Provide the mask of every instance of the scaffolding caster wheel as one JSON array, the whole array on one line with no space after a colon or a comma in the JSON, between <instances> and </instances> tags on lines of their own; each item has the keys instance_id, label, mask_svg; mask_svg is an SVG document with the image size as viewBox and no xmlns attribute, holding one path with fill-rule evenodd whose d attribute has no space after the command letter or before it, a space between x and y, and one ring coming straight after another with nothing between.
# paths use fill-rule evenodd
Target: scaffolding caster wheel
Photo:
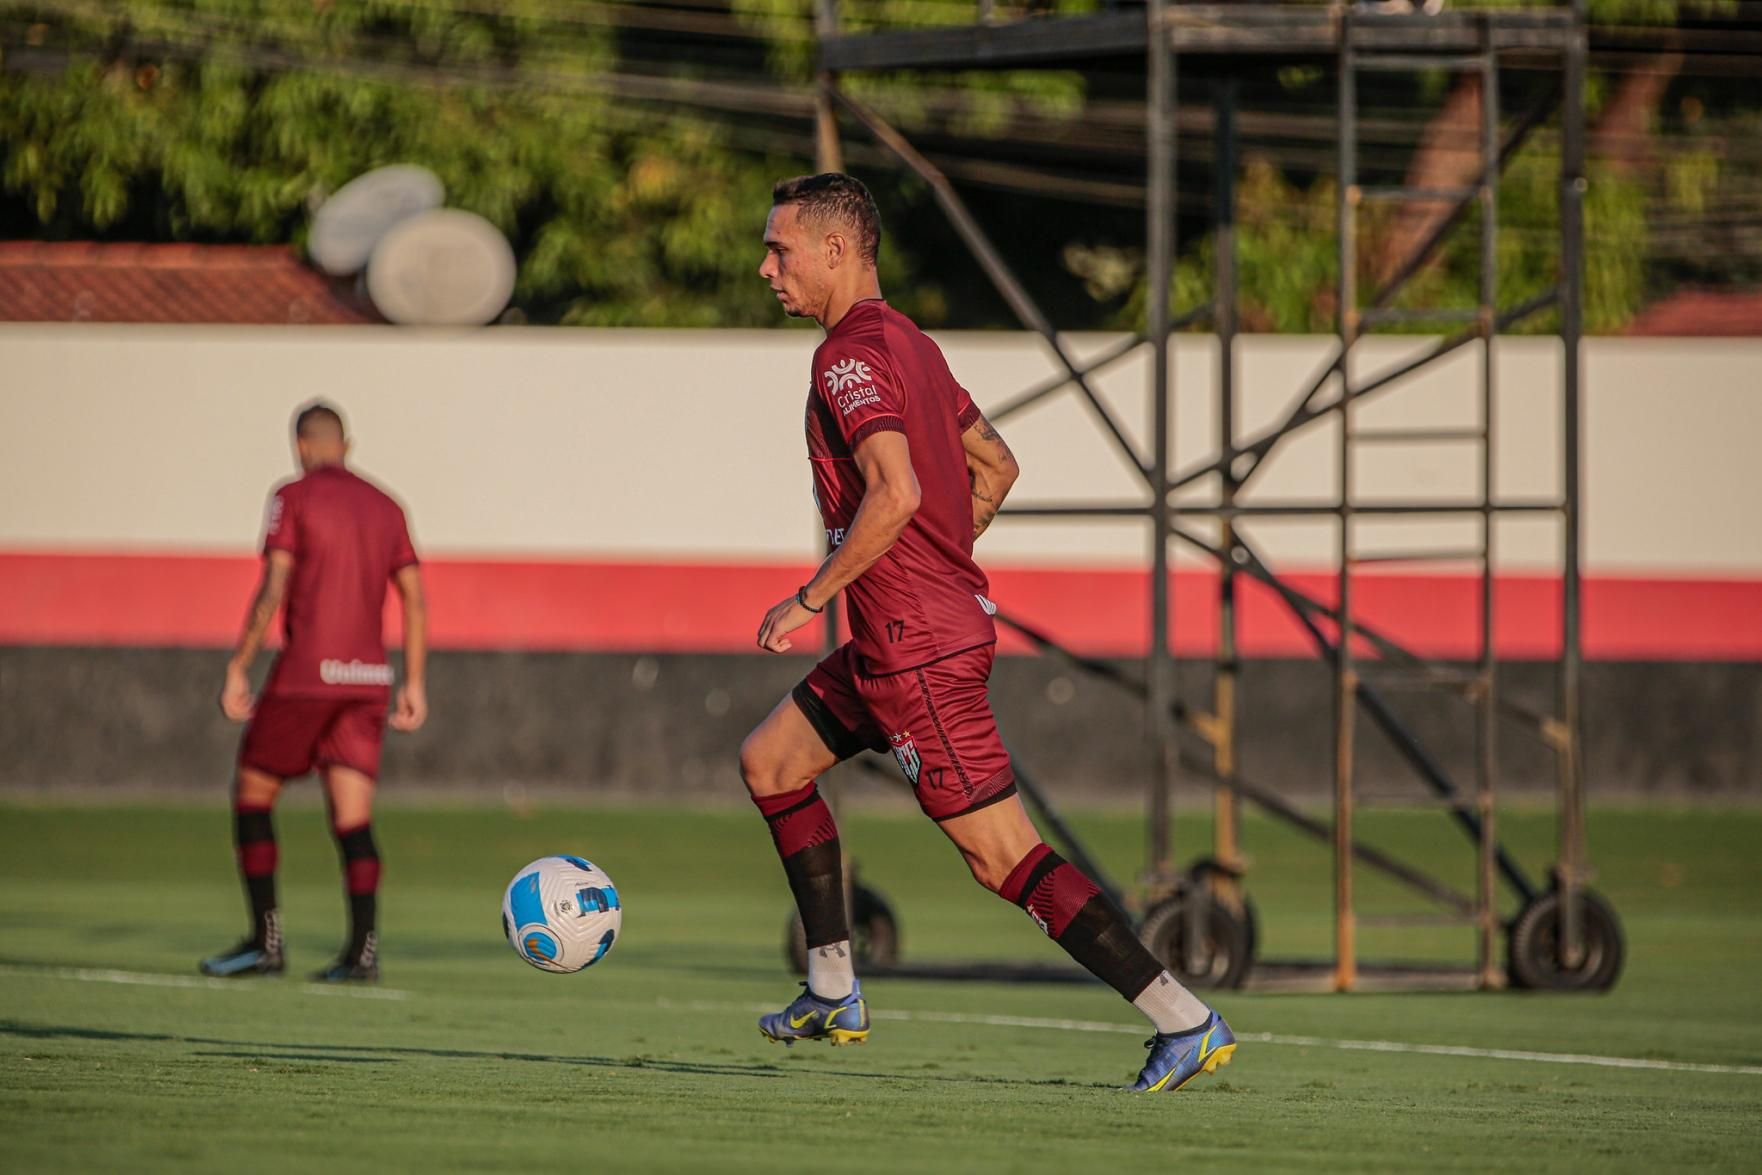
<instances>
[{"instance_id":1,"label":"scaffolding caster wheel","mask_svg":"<svg viewBox=\"0 0 1762 1175\"><path fill-rule=\"evenodd\" d=\"M1139 929L1139 937L1149 951L1184 985L1196 989L1233 989L1242 986L1252 965L1252 945L1248 907L1241 914L1214 898L1204 886L1185 883L1173 895L1151 907ZM1197 950L1188 950L1193 927L1198 928Z\"/></svg>"},{"instance_id":2,"label":"scaffolding caster wheel","mask_svg":"<svg viewBox=\"0 0 1762 1175\"><path fill-rule=\"evenodd\" d=\"M900 938L898 924L890 905L880 893L861 884L852 885L850 920L853 950L859 968L892 966L898 962ZM785 946L787 963L794 974L807 974L808 952L804 928L798 912L792 912L786 926Z\"/></svg>"},{"instance_id":3,"label":"scaffolding caster wheel","mask_svg":"<svg viewBox=\"0 0 1762 1175\"><path fill-rule=\"evenodd\" d=\"M1508 927L1508 974L1511 987L1547 991L1607 991L1616 983L1624 964L1625 944L1620 920L1608 902L1589 888L1580 890L1582 958L1576 968L1563 968L1558 951L1561 905L1559 890L1551 889L1530 901Z\"/></svg>"}]
</instances>

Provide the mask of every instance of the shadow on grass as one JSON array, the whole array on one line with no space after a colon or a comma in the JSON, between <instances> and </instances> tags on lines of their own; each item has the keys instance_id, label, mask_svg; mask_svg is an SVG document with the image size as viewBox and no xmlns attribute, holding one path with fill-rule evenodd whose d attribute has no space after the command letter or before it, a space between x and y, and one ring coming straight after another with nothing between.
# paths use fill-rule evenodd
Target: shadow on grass
<instances>
[{"instance_id":1,"label":"shadow on grass","mask_svg":"<svg viewBox=\"0 0 1762 1175\"><path fill-rule=\"evenodd\" d=\"M674 1075L779 1079L790 1076L782 1066L768 1062L736 1063L681 1061L642 1055L619 1058L520 1052L407 1046L253 1041L175 1034L90 1028L72 1025L35 1024L11 1019L0 1019L0 1035L37 1040L76 1040L196 1045L236 1052L194 1051L195 1056L224 1056L245 1059L270 1057L305 1062L339 1063L390 1062L409 1056L439 1059L508 1061L628 1070L650 1070ZM1106 1084L1052 1079L1024 1080L980 1076L874 1073L814 1067L813 1074L885 1083L907 1084L921 1082L1106 1089L1114 1088Z\"/></svg>"},{"instance_id":2,"label":"shadow on grass","mask_svg":"<svg viewBox=\"0 0 1762 1175\"><path fill-rule=\"evenodd\" d=\"M241 1050L232 1051L212 1050L198 1050L191 1055L202 1057L229 1058L258 1062L275 1061L286 1061L307 1064L316 1062L346 1064L380 1064L397 1063L398 1058L384 1057L329 1055L314 1053L282 1053Z\"/></svg>"}]
</instances>

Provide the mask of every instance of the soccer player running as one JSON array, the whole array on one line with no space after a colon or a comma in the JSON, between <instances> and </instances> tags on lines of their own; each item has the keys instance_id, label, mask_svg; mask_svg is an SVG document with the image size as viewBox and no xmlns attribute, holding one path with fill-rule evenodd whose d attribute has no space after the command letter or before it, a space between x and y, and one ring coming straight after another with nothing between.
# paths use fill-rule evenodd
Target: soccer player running
<instances>
[{"instance_id":1,"label":"soccer player running","mask_svg":"<svg viewBox=\"0 0 1762 1175\"><path fill-rule=\"evenodd\" d=\"M956 845L979 884L1018 905L1076 960L1145 1013L1155 1028L1135 1090L1171 1091L1229 1061L1236 1039L1223 1019L1180 985L1140 943L1122 912L1083 874L1044 844L1016 794L1013 772L986 696L996 640L987 580L972 559L973 543L991 522L1020 471L1009 448L952 375L938 346L882 298L875 266L880 236L879 213L866 187L847 175L831 173L783 181L774 189L761 270L788 316L814 318L827 333L813 359L805 425L816 498L832 551L809 581L766 613L756 635L759 646L777 654L841 590L846 596L853 639L822 660L742 743L740 762L744 783L767 821L805 927L810 969L803 993L783 1011L760 1018L760 1032L773 1041L824 1039L835 1045L866 1040L869 1013L853 969L837 827L815 784L820 773L865 749L892 751L924 811Z\"/></svg>"},{"instance_id":2,"label":"soccer player running","mask_svg":"<svg viewBox=\"0 0 1762 1175\"><path fill-rule=\"evenodd\" d=\"M382 622L388 583L396 582L403 608L405 676L389 721L397 731L416 731L426 721L426 623L422 580L403 511L392 497L346 468L348 441L340 414L330 405L315 402L298 413L293 432L302 476L275 489L268 507L262 576L226 674L219 705L229 720L248 723L239 750L233 795L237 857L250 907L252 933L231 950L201 961L202 973L226 977L281 974L286 966L275 882L277 849L271 812L285 782L317 768L322 777L330 821L341 856L350 922L349 939L338 961L313 977L326 982L373 981L379 977L376 920L380 862L372 831L372 802L393 673L386 661ZM252 696L249 670L278 608L285 604L285 641L258 700Z\"/></svg>"}]
</instances>

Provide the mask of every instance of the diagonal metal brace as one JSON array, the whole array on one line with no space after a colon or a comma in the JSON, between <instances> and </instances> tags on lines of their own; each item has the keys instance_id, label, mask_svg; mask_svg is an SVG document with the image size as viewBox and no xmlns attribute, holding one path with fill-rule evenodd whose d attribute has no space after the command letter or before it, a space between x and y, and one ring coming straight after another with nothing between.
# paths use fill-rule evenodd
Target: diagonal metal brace
<instances>
[{"instance_id":1,"label":"diagonal metal brace","mask_svg":"<svg viewBox=\"0 0 1762 1175\"><path fill-rule=\"evenodd\" d=\"M1270 789L1237 776L1225 778L1209 757L1195 754L1183 746L1177 753L1183 768L1236 795L1322 843L1332 843L1332 825L1312 817ZM1464 912L1473 911L1473 902L1467 896L1418 869L1372 847L1355 843L1351 852L1356 860L1442 905ZM999 612L997 619L1022 635L1043 652L1055 655L1077 668L1109 682L1142 699L1147 694L1146 685L1107 662L1084 656L1060 645L1049 636L1022 621ZM1202 738L1202 719L1177 700L1170 705L1170 714L1180 728Z\"/></svg>"},{"instance_id":2,"label":"diagonal metal brace","mask_svg":"<svg viewBox=\"0 0 1762 1175\"><path fill-rule=\"evenodd\" d=\"M1041 335L1067 373L1067 381L1077 387L1123 457L1148 485L1152 472L1088 381L1087 375L1065 347L1054 328L990 241L943 173L912 146L903 134L861 103L834 86L832 94L872 136L929 185L939 205L974 256L1021 322Z\"/></svg>"},{"instance_id":3,"label":"diagonal metal brace","mask_svg":"<svg viewBox=\"0 0 1762 1175\"><path fill-rule=\"evenodd\" d=\"M1238 457L1247 457L1246 468L1235 471L1239 484L1246 489L1278 440L1338 405L1331 404L1318 411L1313 409L1315 398L1340 367L1344 352L1338 348L1311 380L1302 396L1292 406L1283 421L1252 446L1222 455L1217 461L1178 475L1170 484L1173 491L1234 463ZM1470 186L1468 194L1456 200L1450 212L1430 231L1393 275L1375 293L1368 304L1372 310L1385 306L1421 271L1466 212L1478 199L1478 188ZM1490 182L1493 175L1501 171L1560 101L1556 88L1547 93L1511 129L1490 167L1483 169L1479 183ZM1511 313L1524 317L1552 301L1527 310L1528 302ZM1451 345L1425 357L1426 363L1457 348ZM1479 336L1477 331L1460 334L1460 343L1466 343ZM1515 322L1502 317L1496 329Z\"/></svg>"},{"instance_id":4,"label":"diagonal metal brace","mask_svg":"<svg viewBox=\"0 0 1762 1175\"><path fill-rule=\"evenodd\" d=\"M1482 821L1470 805L1471 801L1399 721L1377 690L1360 679L1353 690L1360 705L1415 772L1436 794L1451 802L1450 813L1471 839L1478 841L1482 833ZM1238 536L1237 547L1247 556L1249 573L1266 572L1259 577L1277 592L1307 632L1322 658L1331 665L1339 659L1339 646L1322 632L1307 608L1294 598L1295 593L1268 569L1251 547ZM1537 889L1502 844L1495 842L1494 855L1498 870L1524 902L1534 898Z\"/></svg>"},{"instance_id":5,"label":"diagonal metal brace","mask_svg":"<svg viewBox=\"0 0 1762 1175\"><path fill-rule=\"evenodd\" d=\"M1237 568L1252 578L1272 588L1292 608L1335 624L1340 621L1337 610L1311 595L1286 583L1278 574L1257 560L1249 558ZM1495 705L1500 716L1554 749L1558 749L1558 741L1551 729L1554 719L1501 695ZM1416 668L1434 664L1433 660L1422 656L1379 629L1355 617L1352 626L1355 634L1374 647L1385 659ZM1170 534L1221 563L1227 558L1224 550L1185 528L1175 524Z\"/></svg>"},{"instance_id":6,"label":"diagonal metal brace","mask_svg":"<svg viewBox=\"0 0 1762 1175\"><path fill-rule=\"evenodd\" d=\"M1254 461L1250 474L1280 441L1351 402L1370 396L1418 370L1456 351L1481 337L1481 328L1476 326L1443 339L1418 357L1401 363L1350 389L1341 397L1319 406L1313 404L1314 396L1341 365L1344 353L1338 350L1312 384L1310 391L1286 419L1236 450L1192 468L1171 479L1170 492L1229 468L1238 458L1249 457ZM1505 329L1555 304L1558 295L1551 289L1495 316L1494 332ZM1238 472L1238 483L1246 476Z\"/></svg>"}]
</instances>

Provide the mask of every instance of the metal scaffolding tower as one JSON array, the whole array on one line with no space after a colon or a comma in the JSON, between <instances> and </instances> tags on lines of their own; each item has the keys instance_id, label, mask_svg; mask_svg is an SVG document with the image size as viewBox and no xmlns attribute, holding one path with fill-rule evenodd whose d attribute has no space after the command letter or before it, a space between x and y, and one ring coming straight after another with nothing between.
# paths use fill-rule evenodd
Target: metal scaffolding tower
<instances>
[{"instance_id":1,"label":"metal scaffolding tower","mask_svg":"<svg viewBox=\"0 0 1762 1175\"><path fill-rule=\"evenodd\" d=\"M1062 649L1046 634L1015 624L1036 645L1143 695L1149 735L1145 940L1180 974L1199 984L1237 985L1247 976L1258 946L1239 840L1243 799L1333 848L1334 954L1321 979L1339 991L1364 986L1357 945L1356 873L1369 868L1433 902L1440 911L1403 921L1458 922L1475 928L1475 967L1432 974L1434 983L1599 990L1614 983L1623 960L1620 927L1612 909L1586 887L1580 703L1580 431L1586 39L1584 0L1561 7L1382 14L1362 6L1259 3L1114 5L1095 15L1000 21L986 0L974 25L839 35L836 0L817 0L821 98L816 149L822 170L840 168L840 111L922 180L1018 319L1045 340L1057 373L990 414L999 421L1069 387L1143 484L1136 501L1041 502L1004 508L1014 518L1140 518L1149 531L1150 640L1141 681ZM946 177L895 127L839 87L840 74L910 69L1067 68L1137 58L1146 67L1148 320L1143 332L1083 364L1029 294ZM1308 63L1333 70L1337 84L1337 293L1335 349L1271 429L1245 436L1237 423L1235 202L1239 86L1228 70L1203 70L1212 98L1215 137L1214 286L1210 302L1178 315L1169 306L1176 252L1176 69L1186 56L1234 62ZM1243 577L1265 584L1297 620L1333 674L1332 820L1315 818L1240 772L1238 613ZM1477 181L1441 191L1360 182L1358 92L1365 74L1395 71L1467 72L1480 80ZM1497 520L1519 514L1554 519L1560 532L1562 629L1555 706L1541 713L1499 694L1494 630ZM1495 459L1495 350L1499 332L1552 309L1563 354L1559 391L1563 484L1556 495L1524 499L1500 494ZM1384 735L1476 846L1475 886L1469 894L1356 838L1355 813L1369 804L1420 801L1363 792L1355 768L1360 716ZM1398 563L1468 565L1479 575L1477 656L1468 665L1425 658L1364 619L1354 603L1361 572ZM1497 306L1497 189L1504 165L1556 111L1560 142L1558 276L1551 289L1517 306ZM1541 739L1557 759L1558 850L1550 885L1537 885L1501 847L1495 833L1496 737L1503 724ZM1220 604L1212 698L1206 710L1177 698L1171 637L1170 543L1209 555L1219 567ZM1431 364L1466 348L1478 352L1477 419L1459 428L1396 429L1361 426L1358 409ZM1206 321L1219 340L1215 456L1188 469L1173 469L1171 332ZM1474 456L1472 483L1451 497L1394 501L1359 495L1353 474L1365 451L1387 444L1466 447ZM1308 519L1335 526L1336 586L1332 602L1300 590L1267 563L1239 524L1255 519ZM1326 501L1242 500L1269 456L1292 436L1336 417L1338 477ZM1447 201L1451 210L1368 297L1358 288L1358 218L1368 205ZM1476 748L1472 786L1460 786L1396 715L1386 697L1398 690L1446 691L1472 711ZM1475 306L1395 305L1453 230L1472 216L1478 229L1480 280ZM1100 372L1147 345L1151 352L1151 451L1139 452L1092 383ZM1174 866L1171 841L1171 787L1184 770L1215 785L1211 854L1186 871ZM1469 519L1473 544L1396 550L1361 540L1383 519ZM1359 344L1380 327L1420 322L1454 330L1386 370L1361 373ZM1501 66L1515 58L1557 72L1558 84L1546 99L1507 125L1499 109ZM1201 504L1177 494L1211 478L1218 491ZM1518 897L1519 913L1500 916L1498 881ZM1498 964L1500 930L1507 936L1507 966ZM1050 811L1030 785L1029 802Z\"/></svg>"}]
</instances>

